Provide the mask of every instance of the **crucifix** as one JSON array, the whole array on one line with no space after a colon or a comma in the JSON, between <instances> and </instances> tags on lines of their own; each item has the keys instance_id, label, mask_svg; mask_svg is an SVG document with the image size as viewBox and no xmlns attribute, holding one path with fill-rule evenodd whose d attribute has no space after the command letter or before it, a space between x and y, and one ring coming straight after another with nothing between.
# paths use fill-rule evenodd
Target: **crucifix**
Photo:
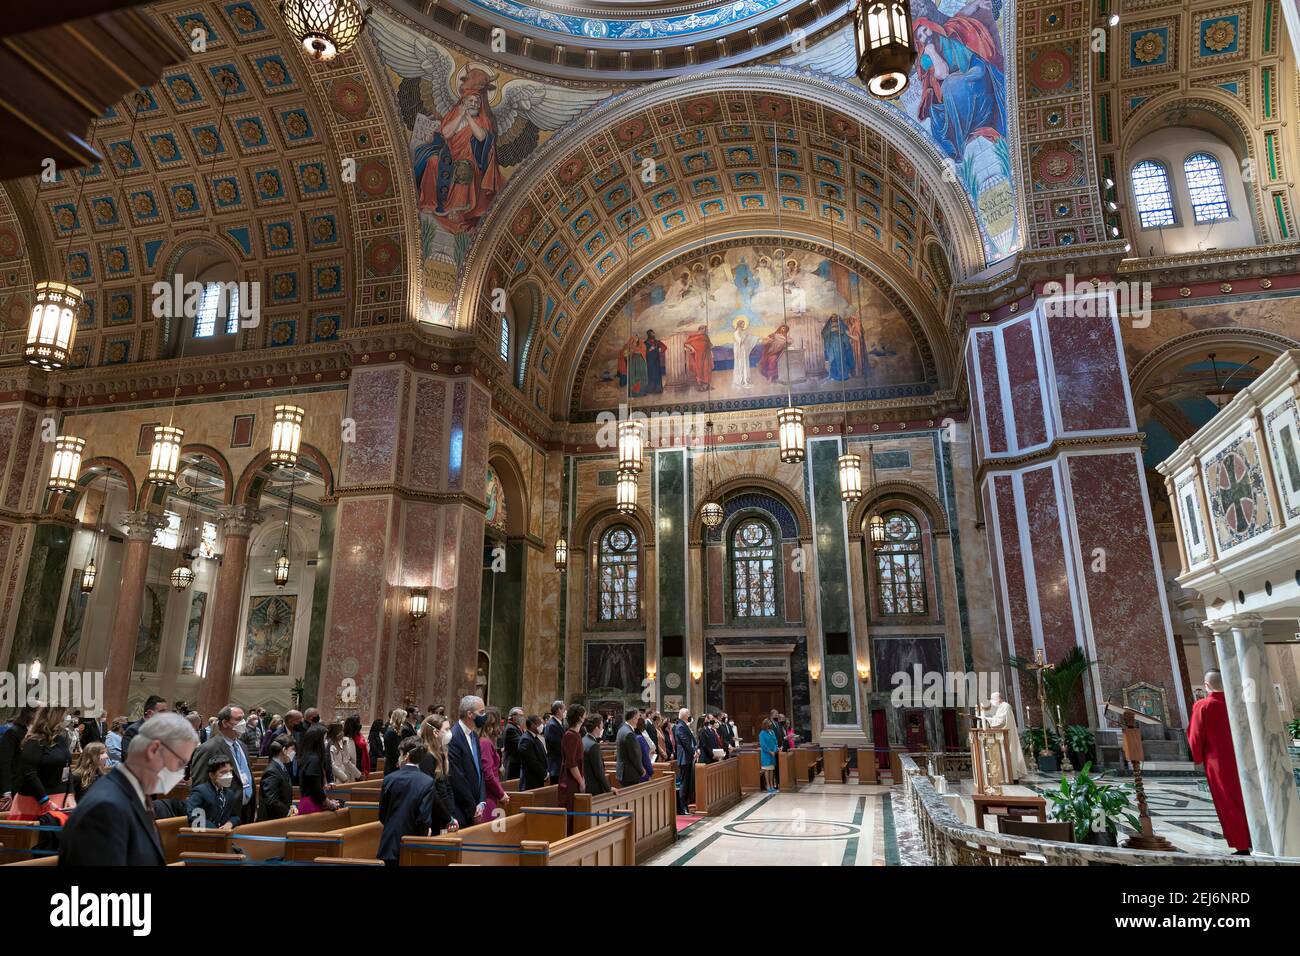
<instances>
[{"instance_id":1,"label":"crucifix","mask_svg":"<svg viewBox=\"0 0 1300 956\"><path fill-rule=\"evenodd\" d=\"M1039 752L1039 756L1051 756L1051 750L1048 745L1047 724L1047 712L1045 696L1044 671L1055 669L1055 665L1046 663L1042 648L1036 648L1033 662L1024 665L1024 669L1034 672L1037 680L1040 709L1040 717L1043 733L1043 741L1042 748Z\"/></svg>"}]
</instances>

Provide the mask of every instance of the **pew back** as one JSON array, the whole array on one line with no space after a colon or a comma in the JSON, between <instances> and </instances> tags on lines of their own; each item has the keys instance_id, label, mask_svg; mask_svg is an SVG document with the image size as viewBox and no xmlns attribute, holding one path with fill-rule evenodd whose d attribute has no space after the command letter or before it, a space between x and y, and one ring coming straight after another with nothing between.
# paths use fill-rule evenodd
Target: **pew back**
<instances>
[{"instance_id":1,"label":"pew back","mask_svg":"<svg viewBox=\"0 0 1300 956\"><path fill-rule=\"evenodd\" d=\"M201 830L183 827L178 831L178 846L182 855L187 852L228 853L240 848L249 860L266 860L286 856L290 833L309 834L337 830L378 819L378 804L353 804L343 809L312 814L296 815L276 820L247 824L230 831L209 829Z\"/></svg>"},{"instance_id":2,"label":"pew back","mask_svg":"<svg viewBox=\"0 0 1300 956\"><path fill-rule=\"evenodd\" d=\"M642 859L673 844L676 838L675 780L671 777L659 775L646 782L620 790L618 794L608 793L597 796L582 794L575 795L574 810L580 814L598 814L629 810L633 816L636 855ZM574 816L571 825L575 834L590 829L610 818L594 816Z\"/></svg>"},{"instance_id":3,"label":"pew back","mask_svg":"<svg viewBox=\"0 0 1300 956\"><path fill-rule=\"evenodd\" d=\"M695 770L695 803L696 813L703 816L717 816L741 800L740 773L740 761L733 757L707 764L697 764Z\"/></svg>"}]
</instances>

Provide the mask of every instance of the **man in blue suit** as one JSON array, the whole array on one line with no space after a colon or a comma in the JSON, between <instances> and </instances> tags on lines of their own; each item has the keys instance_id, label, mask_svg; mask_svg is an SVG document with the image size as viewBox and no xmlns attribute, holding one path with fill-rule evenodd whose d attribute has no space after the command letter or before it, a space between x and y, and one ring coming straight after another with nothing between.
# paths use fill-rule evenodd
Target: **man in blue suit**
<instances>
[{"instance_id":1,"label":"man in blue suit","mask_svg":"<svg viewBox=\"0 0 1300 956\"><path fill-rule=\"evenodd\" d=\"M200 829L232 829L238 821L234 816L240 804L231 792L233 788L233 763L230 757L215 755L208 762L208 779L194 785L186 802L186 812L190 827Z\"/></svg>"},{"instance_id":2,"label":"man in blue suit","mask_svg":"<svg viewBox=\"0 0 1300 956\"><path fill-rule=\"evenodd\" d=\"M558 784L562 760L561 744L565 729L566 708L563 701L557 700L551 705L551 716L544 728L543 735L547 748L547 753L549 780L551 784Z\"/></svg>"},{"instance_id":3,"label":"man in blue suit","mask_svg":"<svg viewBox=\"0 0 1300 956\"><path fill-rule=\"evenodd\" d=\"M690 710L684 707L679 712L679 718L673 729L675 747L678 769L676 785L677 792L678 814L687 815L694 795L694 769L696 750L696 740L689 726Z\"/></svg>"},{"instance_id":4,"label":"man in blue suit","mask_svg":"<svg viewBox=\"0 0 1300 956\"><path fill-rule=\"evenodd\" d=\"M425 836L432 832L437 833L450 824L454 829L455 823L444 816L435 819L435 813L443 812L434 790L434 778L420 770L419 763L427 754L427 749L417 737L410 737L400 742L398 749L400 767L384 777L379 802L379 818L383 827L378 857L391 867L399 864L401 839L406 836Z\"/></svg>"},{"instance_id":5,"label":"man in blue suit","mask_svg":"<svg viewBox=\"0 0 1300 956\"><path fill-rule=\"evenodd\" d=\"M459 720L453 728L448 746L449 774L457 820L461 826L468 826L482 821L486 800L479 746L479 732L486 720L485 702L479 697L471 695L462 698L459 708Z\"/></svg>"},{"instance_id":6,"label":"man in blue suit","mask_svg":"<svg viewBox=\"0 0 1300 956\"><path fill-rule=\"evenodd\" d=\"M164 852L156 829L150 796L171 791L183 778L198 740L187 720L178 714L161 712L141 722L121 763L88 790L83 800L72 810L61 834L58 866L164 866Z\"/></svg>"}]
</instances>

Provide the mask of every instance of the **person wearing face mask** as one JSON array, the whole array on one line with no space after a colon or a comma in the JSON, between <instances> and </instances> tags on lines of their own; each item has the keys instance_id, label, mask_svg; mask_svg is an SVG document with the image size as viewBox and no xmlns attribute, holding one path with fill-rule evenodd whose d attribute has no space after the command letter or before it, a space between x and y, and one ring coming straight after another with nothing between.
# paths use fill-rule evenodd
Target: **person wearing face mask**
<instances>
[{"instance_id":1,"label":"person wearing face mask","mask_svg":"<svg viewBox=\"0 0 1300 956\"><path fill-rule=\"evenodd\" d=\"M566 709L562 700L555 700L551 707L551 715L545 726L543 734L547 749L548 768L551 784L559 783L561 764L561 742L565 731Z\"/></svg>"},{"instance_id":2,"label":"person wearing face mask","mask_svg":"<svg viewBox=\"0 0 1300 956\"><path fill-rule=\"evenodd\" d=\"M207 780L209 762L218 757L227 758L231 761L233 772L232 792L230 796L234 804L231 816L237 822L247 823L255 820L255 795L253 776L245 749L241 739L247 728L243 709L234 705L227 705L218 712L211 738L195 750L190 770L191 784L197 786Z\"/></svg>"},{"instance_id":3,"label":"person wearing face mask","mask_svg":"<svg viewBox=\"0 0 1300 956\"><path fill-rule=\"evenodd\" d=\"M402 739L398 749L399 767L384 777L379 802L379 819L382 824L382 832L377 857L390 867L399 864L401 840L407 836L424 836L441 831L441 808L436 797L433 778L420 770L419 763L428 754L425 746L418 737Z\"/></svg>"},{"instance_id":4,"label":"person wearing face mask","mask_svg":"<svg viewBox=\"0 0 1300 956\"><path fill-rule=\"evenodd\" d=\"M482 768L478 732L487 721L486 708L482 698L468 694L461 701L458 711L459 719L452 729L448 747L451 786L456 807L456 815L461 827L483 822L486 803L486 794Z\"/></svg>"},{"instance_id":5,"label":"person wearing face mask","mask_svg":"<svg viewBox=\"0 0 1300 956\"><path fill-rule=\"evenodd\" d=\"M595 796L611 792L617 795L618 790L610 785L605 769L601 746L604 729L604 720L598 713L585 718L583 725L583 738L584 756L583 773L586 793Z\"/></svg>"},{"instance_id":6,"label":"person wearing face mask","mask_svg":"<svg viewBox=\"0 0 1300 956\"><path fill-rule=\"evenodd\" d=\"M521 707L516 706L509 710L503 733L502 746L504 763L503 772L504 779L516 779L520 773L518 750L519 743L524 731L524 722L525 714Z\"/></svg>"},{"instance_id":7,"label":"person wearing face mask","mask_svg":"<svg viewBox=\"0 0 1300 956\"><path fill-rule=\"evenodd\" d=\"M497 743L501 730L501 720L498 708L492 707L486 709L486 719L479 732L479 746L485 793L485 804L484 819L493 819L507 814L503 808L498 814L498 807L504 808L510 802L510 795L502 787L500 772L502 758Z\"/></svg>"},{"instance_id":8,"label":"person wearing face mask","mask_svg":"<svg viewBox=\"0 0 1300 956\"><path fill-rule=\"evenodd\" d=\"M71 774L74 802L80 803L91 786L111 769L106 746L101 742L93 742L84 746L73 766Z\"/></svg>"},{"instance_id":9,"label":"person wearing face mask","mask_svg":"<svg viewBox=\"0 0 1300 956\"><path fill-rule=\"evenodd\" d=\"M567 729L561 741L561 766L558 799L561 806L571 814L574 810L574 796L584 791L585 783L583 772L584 748L579 730L585 715L585 708L581 705L575 704L565 709Z\"/></svg>"},{"instance_id":10,"label":"person wearing face mask","mask_svg":"<svg viewBox=\"0 0 1300 956\"><path fill-rule=\"evenodd\" d=\"M234 775L232 759L218 754L207 760L207 780L193 787L186 802L186 814L191 828L232 830L235 825L234 812L237 807L237 799L232 795Z\"/></svg>"},{"instance_id":11,"label":"person wearing face mask","mask_svg":"<svg viewBox=\"0 0 1300 956\"><path fill-rule=\"evenodd\" d=\"M261 777L257 821L280 819L288 816L292 813L293 786L288 767L295 756L295 744L290 736L283 734L270 743L268 764Z\"/></svg>"},{"instance_id":12,"label":"person wearing face mask","mask_svg":"<svg viewBox=\"0 0 1300 956\"><path fill-rule=\"evenodd\" d=\"M419 761L419 768L434 780L435 804L433 808L434 832L446 829L453 832L460 828L455 813L455 799L451 788L449 776L448 745L452 733L445 717L433 713L420 725L419 738L425 747L426 753Z\"/></svg>"},{"instance_id":13,"label":"person wearing face mask","mask_svg":"<svg viewBox=\"0 0 1300 956\"><path fill-rule=\"evenodd\" d=\"M97 785L90 788L60 834L59 866L162 866L166 862L148 796L171 791L182 779L198 741L186 720L177 714L160 713L140 724L122 763L112 769Z\"/></svg>"},{"instance_id":14,"label":"person wearing face mask","mask_svg":"<svg viewBox=\"0 0 1300 956\"><path fill-rule=\"evenodd\" d=\"M525 734L520 738L519 747L520 776L519 791L525 791L545 786L549 776L547 756L547 747L542 735L542 718L537 715L529 715L525 721Z\"/></svg>"},{"instance_id":15,"label":"person wearing face mask","mask_svg":"<svg viewBox=\"0 0 1300 956\"><path fill-rule=\"evenodd\" d=\"M260 714L255 710L248 714L246 721L246 728L241 738L242 742L247 753L256 753L260 748L262 732L262 724Z\"/></svg>"}]
</instances>

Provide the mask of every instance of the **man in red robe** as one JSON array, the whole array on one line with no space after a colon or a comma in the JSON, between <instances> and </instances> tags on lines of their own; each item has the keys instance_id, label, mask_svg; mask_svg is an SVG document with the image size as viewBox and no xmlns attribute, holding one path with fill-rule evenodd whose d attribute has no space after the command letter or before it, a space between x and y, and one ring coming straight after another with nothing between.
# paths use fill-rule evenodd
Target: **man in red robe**
<instances>
[{"instance_id":1,"label":"man in red robe","mask_svg":"<svg viewBox=\"0 0 1300 956\"><path fill-rule=\"evenodd\" d=\"M1250 853L1251 844L1220 672L1211 670L1206 672L1204 684L1207 695L1194 703L1187 735L1193 761L1204 766L1211 794L1226 842L1240 854Z\"/></svg>"},{"instance_id":2,"label":"man in red robe","mask_svg":"<svg viewBox=\"0 0 1300 956\"><path fill-rule=\"evenodd\" d=\"M488 94L494 87L494 76L478 68L467 70L460 84L460 98L415 153L415 172L419 188L419 207L422 212L430 212L445 229L454 234L469 231L477 224L504 183L496 158L496 124L488 100Z\"/></svg>"},{"instance_id":3,"label":"man in red robe","mask_svg":"<svg viewBox=\"0 0 1300 956\"><path fill-rule=\"evenodd\" d=\"M687 355L687 362L697 391L709 391L713 365L712 344L708 335L707 326L701 325L698 330L687 337L683 345Z\"/></svg>"}]
</instances>

